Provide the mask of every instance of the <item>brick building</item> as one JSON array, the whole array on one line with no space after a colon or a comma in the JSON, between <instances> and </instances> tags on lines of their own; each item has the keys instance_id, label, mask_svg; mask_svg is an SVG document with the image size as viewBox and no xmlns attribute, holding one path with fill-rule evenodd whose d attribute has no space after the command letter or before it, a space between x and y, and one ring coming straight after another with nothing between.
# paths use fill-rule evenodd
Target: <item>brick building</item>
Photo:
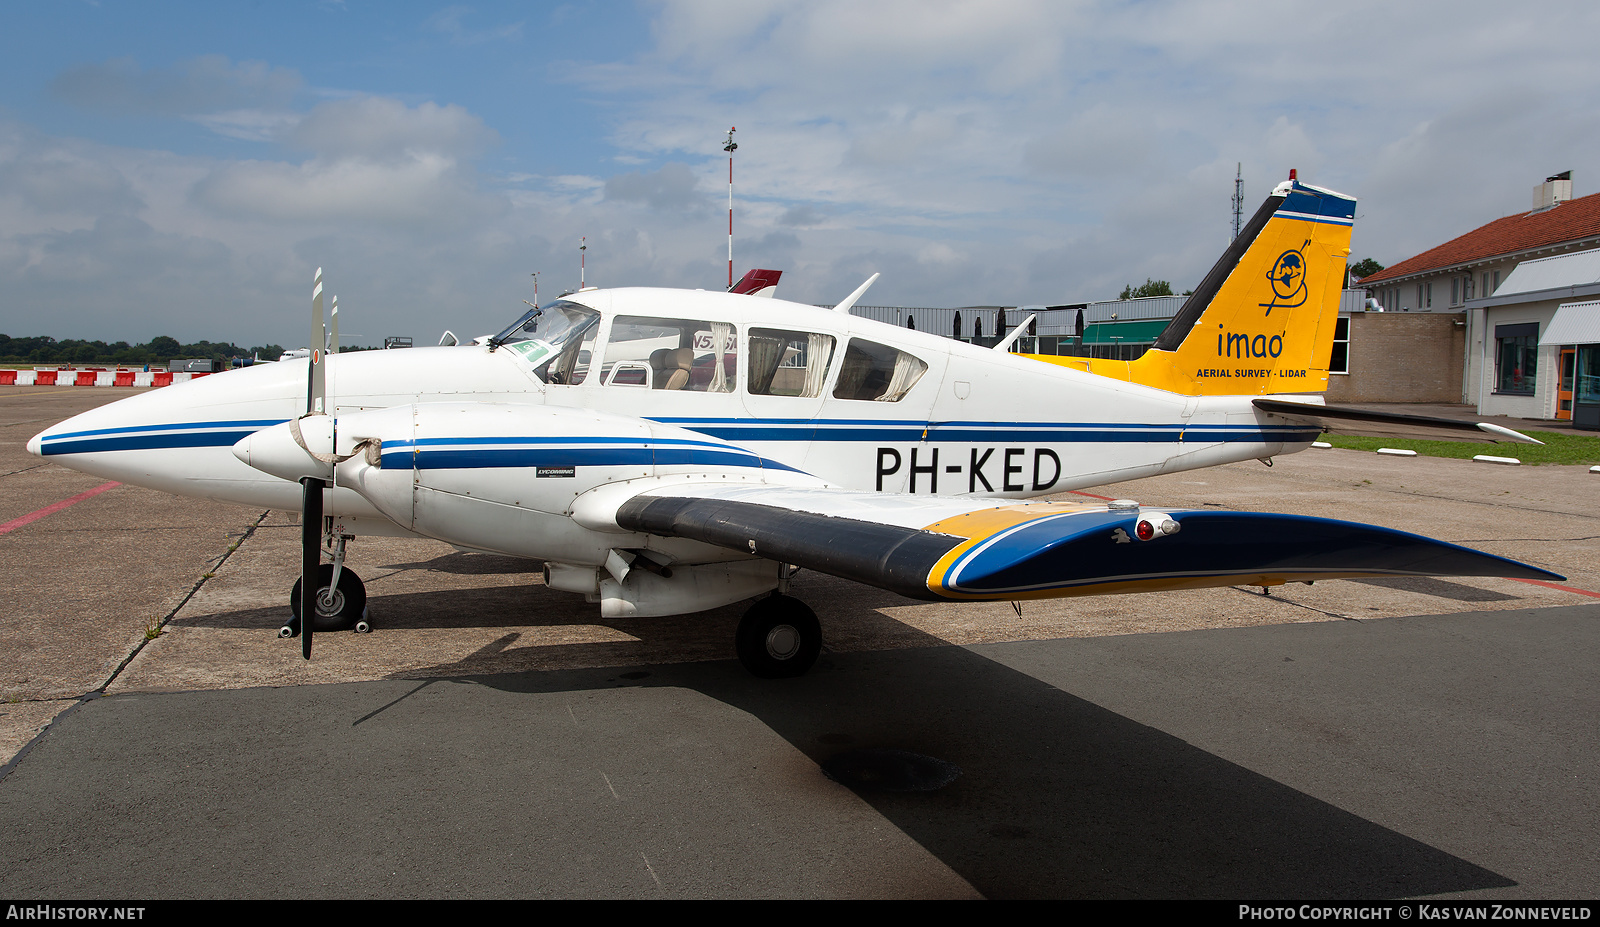
<instances>
[{"instance_id":1,"label":"brick building","mask_svg":"<svg viewBox=\"0 0 1600 927\"><path fill-rule=\"evenodd\" d=\"M1595 259L1582 253L1600 249L1600 194L1573 199L1570 172L1548 178L1533 190L1532 210L1501 218L1359 281L1390 314L1445 313L1455 317L1456 337L1464 344L1454 369L1461 379L1455 400L1475 404L1481 412L1538 419L1571 419L1575 408L1574 386L1585 363L1600 364L1600 354L1585 353L1582 344L1554 343L1545 336L1565 303L1593 297L1600 288L1591 269ZM1414 368L1433 363L1447 350L1443 344L1429 347L1413 343L1382 347L1392 365ZM1349 349L1353 363L1359 341L1352 317ZM1587 309L1566 311L1567 325ZM1446 325L1438 322L1433 329L1445 333Z\"/></svg>"},{"instance_id":2,"label":"brick building","mask_svg":"<svg viewBox=\"0 0 1600 927\"><path fill-rule=\"evenodd\" d=\"M1335 346L1326 398L1329 403L1416 402L1460 402L1465 346L1465 323L1461 312L1376 312L1342 311L1337 335L1344 336ZM1340 370L1341 352L1344 363Z\"/></svg>"}]
</instances>

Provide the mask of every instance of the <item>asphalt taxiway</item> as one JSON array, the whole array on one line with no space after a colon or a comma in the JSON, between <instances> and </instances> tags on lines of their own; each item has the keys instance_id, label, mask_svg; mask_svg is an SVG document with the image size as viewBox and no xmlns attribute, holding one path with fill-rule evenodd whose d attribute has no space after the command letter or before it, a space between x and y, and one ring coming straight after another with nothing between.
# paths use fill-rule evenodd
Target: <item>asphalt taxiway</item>
<instances>
[{"instance_id":1,"label":"asphalt taxiway","mask_svg":"<svg viewBox=\"0 0 1600 927\"><path fill-rule=\"evenodd\" d=\"M370 591L376 633L319 635L312 663L275 635L298 562L293 515L198 502L90 478L27 456L24 441L47 425L120 391L0 387L0 527L0 598L0 759L0 896L33 898L324 897L1585 897L1600 883L1599 730L1600 478L1581 467L1502 468L1468 462L1321 451L1091 490L1175 508L1205 505L1326 515L1416 531L1537 564L1570 577L1554 586L1489 579L1346 582L1028 603L920 604L812 573L796 576L794 588L821 616L829 647L803 680L755 681L731 657L738 606L682 618L603 621L579 597L542 588L536 565L416 540L359 540L350 557ZM935 791L890 791L830 780L821 769L855 750L890 766L909 753L953 764L961 775Z\"/></svg>"}]
</instances>

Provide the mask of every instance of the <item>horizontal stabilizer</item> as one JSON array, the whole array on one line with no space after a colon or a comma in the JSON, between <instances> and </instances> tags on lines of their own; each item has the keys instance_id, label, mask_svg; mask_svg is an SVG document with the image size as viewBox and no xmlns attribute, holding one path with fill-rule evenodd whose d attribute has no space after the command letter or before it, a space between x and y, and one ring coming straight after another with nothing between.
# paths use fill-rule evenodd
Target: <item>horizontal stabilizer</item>
<instances>
[{"instance_id":1,"label":"horizontal stabilizer","mask_svg":"<svg viewBox=\"0 0 1600 927\"><path fill-rule=\"evenodd\" d=\"M1539 445L1543 442L1500 425L1403 413L1395 413L1348 406L1335 406L1271 399L1255 399L1252 404L1263 411L1324 420L1366 423L1367 427L1329 429L1351 434L1372 434L1385 437L1430 437L1442 431L1438 436L1460 440L1507 441Z\"/></svg>"},{"instance_id":2,"label":"horizontal stabilizer","mask_svg":"<svg viewBox=\"0 0 1600 927\"><path fill-rule=\"evenodd\" d=\"M972 507L920 528L724 498L644 495L622 504L616 523L630 530L691 539L827 573L921 599L1026 599L1238 585L1271 585L1337 578L1397 576L1487 576L1549 580L1562 578L1542 569L1433 539L1374 526L1293 515L1204 511L1111 510L1108 506L1049 503ZM1154 532L1141 531L1141 521L1157 521Z\"/></svg>"}]
</instances>

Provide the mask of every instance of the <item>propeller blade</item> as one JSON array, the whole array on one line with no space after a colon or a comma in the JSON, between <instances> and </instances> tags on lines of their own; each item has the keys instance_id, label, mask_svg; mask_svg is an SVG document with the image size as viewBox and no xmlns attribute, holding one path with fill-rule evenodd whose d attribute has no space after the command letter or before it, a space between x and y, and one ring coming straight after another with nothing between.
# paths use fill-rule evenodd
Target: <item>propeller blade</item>
<instances>
[{"instance_id":1,"label":"propeller blade","mask_svg":"<svg viewBox=\"0 0 1600 927\"><path fill-rule=\"evenodd\" d=\"M323 513L323 480L307 476L301 480L303 488L302 521L302 572L300 596L300 621L303 657L309 661L311 654L313 629L319 593L320 554Z\"/></svg>"},{"instance_id":2,"label":"propeller blade","mask_svg":"<svg viewBox=\"0 0 1600 927\"><path fill-rule=\"evenodd\" d=\"M302 569L300 603L300 618L303 657L309 661L312 648L312 635L319 589L320 558L323 499L323 482L320 478L306 477L300 480L303 488L302 511ZM314 279L311 330L308 343L311 347L311 355L308 361L307 415L321 413L324 407L327 336L323 307L323 273L319 266Z\"/></svg>"},{"instance_id":3,"label":"propeller blade","mask_svg":"<svg viewBox=\"0 0 1600 927\"><path fill-rule=\"evenodd\" d=\"M326 338L323 303L323 273L319 266L314 281L311 329L308 342L311 350L308 369L308 390L306 414L314 414L323 411L325 391L325 368L323 362L325 358Z\"/></svg>"}]
</instances>

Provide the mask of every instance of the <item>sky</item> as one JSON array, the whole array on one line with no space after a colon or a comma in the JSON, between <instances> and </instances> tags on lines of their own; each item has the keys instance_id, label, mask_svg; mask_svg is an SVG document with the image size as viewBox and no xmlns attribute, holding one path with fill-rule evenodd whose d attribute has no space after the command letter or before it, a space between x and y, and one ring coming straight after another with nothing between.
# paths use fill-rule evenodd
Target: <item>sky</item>
<instances>
[{"instance_id":1,"label":"sky","mask_svg":"<svg viewBox=\"0 0 1600 927\"><path fill-rule=\"evenodd\" d=\"M599 3L171 2L9 0L0 48L0 333L140 342L156 337L297 346L306 341L311 283L318 266L339 302L346 343L375 344L393 334L432 344L446 328L468 338L504 328L538 289L541 303L579 284L581 242L587 285L719 288L727 284L728 128L734 132L734 270L782 269L781 298L831 305L880 272L864 304L913 306L1028 305L1114 298L1125 285L1166 278L1178 292L1195 286L1229 242L1235 170L1243 172L1246 218L1292 167L1303 181L1359 197L1352 256L1392 264L1496 218L1531 208L1532 189L1548 175L1572 169L1575 196L1600 191L1600 63L1592 51L1600 5L1580 2L1078 2L1074 0L658 0Z\"/></svg>"}]
</instances>

